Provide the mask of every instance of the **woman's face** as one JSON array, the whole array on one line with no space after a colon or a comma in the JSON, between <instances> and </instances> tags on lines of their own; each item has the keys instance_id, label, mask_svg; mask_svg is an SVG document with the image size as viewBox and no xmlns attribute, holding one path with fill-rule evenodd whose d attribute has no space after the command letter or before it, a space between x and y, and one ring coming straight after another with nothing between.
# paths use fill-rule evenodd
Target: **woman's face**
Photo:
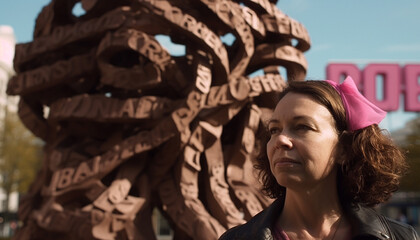
<instances>
[{"instance_id":1,"label":"woman's face","mask_svg":"<svg viewBox=\"0 0 420 240\"><path fill-rule=\"evenodd\" d=\"M338 140L338 135L336 131L334 119L326 107L318 103L307 95L290 92L283 97L276 106L268 126L271 136L267 146L267 152L270 163L270 168L278 183L287 188L296 188L300 189L317 187L316 185L329 180L335 181L335 174L332 174L335 164L335 151Z\"/></svg>"}]
</instances>

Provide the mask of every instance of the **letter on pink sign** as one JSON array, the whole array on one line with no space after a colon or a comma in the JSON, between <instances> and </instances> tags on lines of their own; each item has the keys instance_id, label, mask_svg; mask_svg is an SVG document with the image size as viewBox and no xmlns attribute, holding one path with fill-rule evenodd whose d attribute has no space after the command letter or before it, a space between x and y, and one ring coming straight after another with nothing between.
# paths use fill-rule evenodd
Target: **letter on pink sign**
<instances>
[{"instance_id":1,"label":"letter on pink sign","mask_svg":"<svg viewBox=\"0 0 420 240\"><path fill-rule=\"evenodd\" d=\"M397 64L370 64L366 66L363 72L364 86L364 96L373 103L377 106L386 111L396 111L399 106L399 99L401 79L400 72L400 66ZM384 92L383 90L384 97L382 101L378 100L376 93L377 93L376 78L378 75L383 76L384 84Z\"/></svg>"},{"instance_id":2,"label":"letter on pink sign","mask_svg":"<svg viewBox=\"0 0 420 240\"><path fill-rule=\"evenodd\" d=\"M419 99L420 91L420 84L418 80L420 76L420 65L416 64L409 64L404 67L405 89L405 111L412 111L419 112L420 110L420 103Z\"/></svg>"},{"instance_id":3,"label":"letter on pink sign","mask_svg":"<svg viewBox=\"0 0 420 240\"><path fill-rule=\"evenodd\" d=\"M343 80L348 76L352 77L356 85L359 89L360 91L361 87L360 85L361 81L360 72L357 66L353 64L329 64L327 67L327 79L330 80L334 81L338 83L343 82L339 80Z\"/></svg>"}]
</instances>

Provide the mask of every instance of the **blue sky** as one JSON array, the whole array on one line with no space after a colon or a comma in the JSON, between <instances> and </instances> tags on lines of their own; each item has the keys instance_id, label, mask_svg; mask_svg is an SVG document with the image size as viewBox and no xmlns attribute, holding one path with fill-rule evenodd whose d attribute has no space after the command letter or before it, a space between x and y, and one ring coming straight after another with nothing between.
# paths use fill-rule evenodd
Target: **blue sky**
<instances>
[{"instance_id":1,"label":"blue sky","mask_svg":"<svg viewBox=\"0 0 420 240\"><path fill-rule=\"evenodd\" d=\"M307 29L310 35L312 43L311 49L305 53L309 66L307 78L316 79L325 79L325 68L328 63L336 62L356 63L361 69L368 63L396 63L403 65L410 63L420 64L420 0L410 0L399 1L391 0L354 0L350 1L338 0L280 0L277 5L285 14L302 23ZM31 41L36 17L43 7L51 1L48 0L15 0L11 1L2 1L0 11L0 25L8 25L13 26L18 44ZM414 117L416 113L404 113L402 107L402 100L400 110L390 113L380 126L392 131L401 128L406 121Z\"/></svg>"},{"instance_id":2,"label":"blue sky","mask_svg":"<svg viewBox=\"0 0 420 240\"><path fill-rule=\"evenodd\" d=\"M305 55L308 61L308 71L307 78L318 79L326 79L325 67L329 63L338 62L355 63L361 69L368 63L396 63L402 65L410 63L420 64L420 0L412 0L397 1L391 0L354 0L350 1L338 0L279 0L278 7L287 15L302 23L307 29L311 37L312 47ZM398 111L389 113L380 126L392 131L403 127L405 122L415 117L419 113L410 113L404 112L402 100Z\"/></svg>"}]
</instances>

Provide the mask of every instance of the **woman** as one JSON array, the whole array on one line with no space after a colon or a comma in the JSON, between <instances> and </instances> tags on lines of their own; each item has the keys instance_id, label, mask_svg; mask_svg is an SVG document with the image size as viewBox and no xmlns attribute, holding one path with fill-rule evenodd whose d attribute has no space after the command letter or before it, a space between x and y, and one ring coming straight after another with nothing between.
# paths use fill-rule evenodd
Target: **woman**
<instances>
[{"instance_id":1,"label":"woman","mask_svg":"<svg viewBox=\"0 0 420 240\"><path fill-rule=\"evenodd\" d=\"M412 227L389 219L375 212L371 207L388 200L392 193L398 189L399 179L407 168L403 155L387 136L382 134L378 124L384 117L386 113L372 104L359 93L352 79L348 77L341 85L331 81L317 81L291 82L282 94L268 125L270 136L264 152L260 158L257 166L263 183L263 190L271 197L276 199L271 206L258 214L245 224L229 230L219 238L223 240L236 239L273 239L277 240L298 239L398 239L403 240L418 239L418 235Z\"/></svg>"}]
</instances>

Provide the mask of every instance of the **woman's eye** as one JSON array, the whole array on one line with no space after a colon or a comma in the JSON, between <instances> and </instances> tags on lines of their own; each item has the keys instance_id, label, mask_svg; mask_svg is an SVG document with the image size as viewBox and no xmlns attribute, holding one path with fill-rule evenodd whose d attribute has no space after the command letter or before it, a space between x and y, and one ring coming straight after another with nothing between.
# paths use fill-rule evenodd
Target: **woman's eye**
<instances>
[{"instance_id":1,"label":"woman's eye","mask_svg":"<svg viewBox=\"0 0 420 240\"><path fill-rule=\"evenodd\" d=\"M279 128L275 127L271 127L273 128L269 128L269 131L270 135L274 135L278 133L279 132Z\"/></svg>"},{"instance_id":2,"label":"woman's eye","mask_svg":"<svg viewBox=\"0 0 420 240\"><path fill-rule=\"evenodd\" d=\"M309 130L313 129L309 126L304 124L298 124L300 125L296 125L295 129L298 130Z\"/></svg>"}]
</instances>

